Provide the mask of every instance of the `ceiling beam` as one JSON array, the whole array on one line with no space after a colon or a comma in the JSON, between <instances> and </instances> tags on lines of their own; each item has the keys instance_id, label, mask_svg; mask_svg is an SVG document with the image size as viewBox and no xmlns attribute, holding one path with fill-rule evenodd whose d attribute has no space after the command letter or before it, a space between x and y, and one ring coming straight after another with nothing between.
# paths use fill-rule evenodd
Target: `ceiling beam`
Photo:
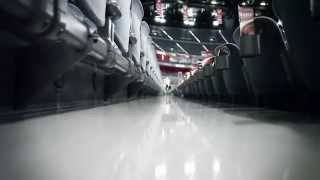
<instances>
[{"instance_id":1,"label":"ceiling beam","mask_svg":"<svg viewBox=\"0 0 320 180\"><path fill-rule=\"evenodd\" d=\"M153 41L152 42L156 48L158 48L160 51L165 52L166 52L160 45Z\"/></svg>"},{"instance_id":2,"label":"ceiling beam","mask_svg":"<svg viewBox=\"0 0 320 180\"><path fill-rule=\"evenodd\" d=\"M200 39L190 30L189 31L188 30L189 34L191 34L194 39L201 45L202 45L202 48L207 52L210 50L203 44L202 43Z\"/></svg>"},{"instance_id":3,"label":"ceiling beam","mask_svg":"<svg viewBox=\"0 0 320 180\"><path fill-rule=\"evenodd\" d=\"M219 32L219 34L221 37L225 42L225 43L229 43L225 36L223 34L221 30L217 31Z\"/></svg>"},{"instance_id":4,"label":"ceiling beam","mask_svg":"<svg viewBox=\"0 0 320 180\"><path fill-rule=\"evenodd\" d=\"M172 40L164 38L153 36L152 35L152 39L157 40L169 41L172 42L177 43L181 43L190 44L199 45L199 43L193 41L177 40L176 39ZM212 46L217 46L223 44L221 43L215 43L201 42L200 46L201 45Z\"/></svg>"},{"instance_id":5,"label":"ceiling beam","mask_svg":"<svg viewBox=\"0 0 320 180\"><path fill-rule=\"evenodd\" d=\"M179 43L180 42L176 42L176 46L180 48L178 49L181 49L185 54L190 55L190 53L183 48ZM160 28L160 30L170 39L168 40L174 41L174 38L165 31L164 29Z\"/></svg>"}]
</instances>

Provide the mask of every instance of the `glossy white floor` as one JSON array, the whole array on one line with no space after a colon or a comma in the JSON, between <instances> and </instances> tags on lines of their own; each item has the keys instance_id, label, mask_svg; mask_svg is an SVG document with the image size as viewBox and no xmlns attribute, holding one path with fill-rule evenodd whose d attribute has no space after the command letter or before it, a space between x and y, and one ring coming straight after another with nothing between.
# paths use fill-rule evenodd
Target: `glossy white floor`
<instances>
[{"instance_id":1,"label":"glossy white floor","mask_svg":"<svg viewBox=\"0 0 320 180\"><path fill-rule=\"evenodd\" d=\"M4 124L0 126L0 180L127 180L255 180L320 180L320 125L311 121L304 121L307 117L278 112L247 108L237 108L196 103L170 97L163 97L136 101L87 110L33 119L13 124Z\"/></svg>"}]
</instances>

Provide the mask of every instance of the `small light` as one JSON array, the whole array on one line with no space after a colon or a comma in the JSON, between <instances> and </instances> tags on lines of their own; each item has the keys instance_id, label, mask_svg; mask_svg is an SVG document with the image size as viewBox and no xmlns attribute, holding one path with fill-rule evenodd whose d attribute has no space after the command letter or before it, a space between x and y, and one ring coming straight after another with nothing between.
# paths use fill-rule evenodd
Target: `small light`
<instances>
[{"instance_id":1,"label":"small light","mask_svg":"<svg viewBox=\"0 0 320 180\"><path fill-rule=\"evenodd\" d=\"M159 23L164 24L167 22L165 18L166 17L160 16L155 16L155 20L154 18L155 22Z\"/></svg>"},{"instance_id":2,"label":"small light","mask_svg":"<svg viewBox=\"0 0 320 180\"><path fill-rule=\"evenodd\" d=\"M164 140L166 139L166 133L164 129L162 129L161 135L161 139Z\"/></svg>"},{"instance_id":3,"label":"small light","mask_svg":"<svg viewBox=\"0 0 320 180\"><path fill-rule=\"evenodd\" d=\"M267 6L268 5L265 1L261 1L263 2L260 2L260 6Z\"/></svg>"},{"instance_id":4,"label":"small light","mask_svg":"<svg viewBox=\"0 0 320 180\"><path fill-rule=\"evenodd\" d=\"M241 4L242 6L246 6L248 4L246 2L242 2Z\"/></svg>"},{"instance_id":5,"label":"small light","mask_svg":"<svg viewBox=\"0 0 320 180\"><path fill-rule=\"evenodd\" d=\"M188 16L191 17L195 17L197 15L196 11L195 13L193 8L188 8Z\"/></svg>"},{"instance_id":6,"label":"small light","mask_svg":"<svg viewBox=\"0 0 320 180\"><path fill-rule=\"evenodd\" d=\"M213 20L213 26L217 27L218 26L220 25L219 21L215 20L214 22Z\"/></svg>"},{"instance_id":7,"label":"small light","mask_svg":"<svg viewBox=\"0 0 320 180\"><path fill-rule=\"evenodd\" d=\"M217 5L219 3L215 0L212 0L211 3L213 5Z\"/></svg>"},{"instance_id":8,"label":"small light","mask_svg":"<svg viewBox=\"0 0 320 180\"><path fill-rule=\"evenodd\" d=\"M158 179L166 177L167 173L167 168L165 164L160 164L156 166L155 169L155 177Z\"/></svg>"},{"instance_id":9,"label":"small light","mask_svg":"<svg viewBox=\"0 0 320 180\"><path fill-rule=\"evenodd\" d=\"M214 176L217 177L221 170L221 162L217 159L215 158L213 161L212 167L213 173Z\"/></svg>"},{"instance_id":10,"label":"small light","mask_svg":"<svg viewBox=\"0 0 320 180\"><path fill-rule=\"evenodd\" d=\"M218 160L214 160L213 165L213 169L214 173L218 174L219 173L221 169L220 162Z\"/></svg>"},{"instance_id":11,"label":"small light","mask_svg":"<svg viewBox=\"0 0 320 180\"><path fill-rule=\"evenodd\" d=\"M196 20L194 19L186 19L188 20L184 20L184 25L189 26L195 26Z\"/></svg>"},{"instance_id":12,"label":"small light","mask_svg":"<svg viewBox=\"0 0 320 180\"><path fill-rule=\"evenodd\" d=\"M184 68L186 66L182 64L175 64L174 66L177 68Z\"/></svg>"},{"instance_id":13,"label":"small light","mask_svg":"<svg viewBox=\"0 0 320 180\"><path fill-rule=\"evenodd\" d=\"M184 165L184 172L186 176L191 177L195 174L196 169L195 162L193 161L188 161L190 162L186 162Z\"/></svg>"}]
</instances>

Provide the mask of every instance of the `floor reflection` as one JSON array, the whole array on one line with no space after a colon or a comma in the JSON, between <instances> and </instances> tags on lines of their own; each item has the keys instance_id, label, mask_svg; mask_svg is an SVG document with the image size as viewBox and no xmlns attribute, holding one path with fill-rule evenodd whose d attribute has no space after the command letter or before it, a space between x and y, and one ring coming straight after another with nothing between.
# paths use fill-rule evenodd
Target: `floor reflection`
<instances>
[{"instance_id":1,"label":"floor reflection","mask_svg":"<svg viewBox=\"0 0 320 180\"><path fill-rule=\"evenodd\" d=\"M299 180L303 179L314 180L320 179L320 131L320 127L317 121L302 121L307 117L289 113L259 109L229 106L217 106L210 104L203 104L167 96L161 98L148 99L88 110L63 114L28 120L20 123L0 125L0 179L27 180L41 180L45 179L54 180L90 179L105 180L201 180L243 180Z\"/></svg>"}]
</instances>

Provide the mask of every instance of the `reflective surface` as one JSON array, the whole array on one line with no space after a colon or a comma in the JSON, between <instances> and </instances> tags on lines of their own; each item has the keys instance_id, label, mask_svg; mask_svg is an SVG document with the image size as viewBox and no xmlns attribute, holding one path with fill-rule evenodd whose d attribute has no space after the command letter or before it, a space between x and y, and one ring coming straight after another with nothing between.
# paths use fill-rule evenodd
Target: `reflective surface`
<instances>
[{"instance_id":1,"label":"reflective surface","mask_svg":"<svg viewBox=\"0 0 320 180\"><path fill-rule=\"evenodd\" d=\"M317 121L305 115L299 115L260 109L228 106L221 104L202 104L169 97L140 100L93 109L34 119L12 124L0 124L0 179L29 180L154 180L231 180L316 180L320 179L320 127Z\"/></svg>"}]
</instances>

